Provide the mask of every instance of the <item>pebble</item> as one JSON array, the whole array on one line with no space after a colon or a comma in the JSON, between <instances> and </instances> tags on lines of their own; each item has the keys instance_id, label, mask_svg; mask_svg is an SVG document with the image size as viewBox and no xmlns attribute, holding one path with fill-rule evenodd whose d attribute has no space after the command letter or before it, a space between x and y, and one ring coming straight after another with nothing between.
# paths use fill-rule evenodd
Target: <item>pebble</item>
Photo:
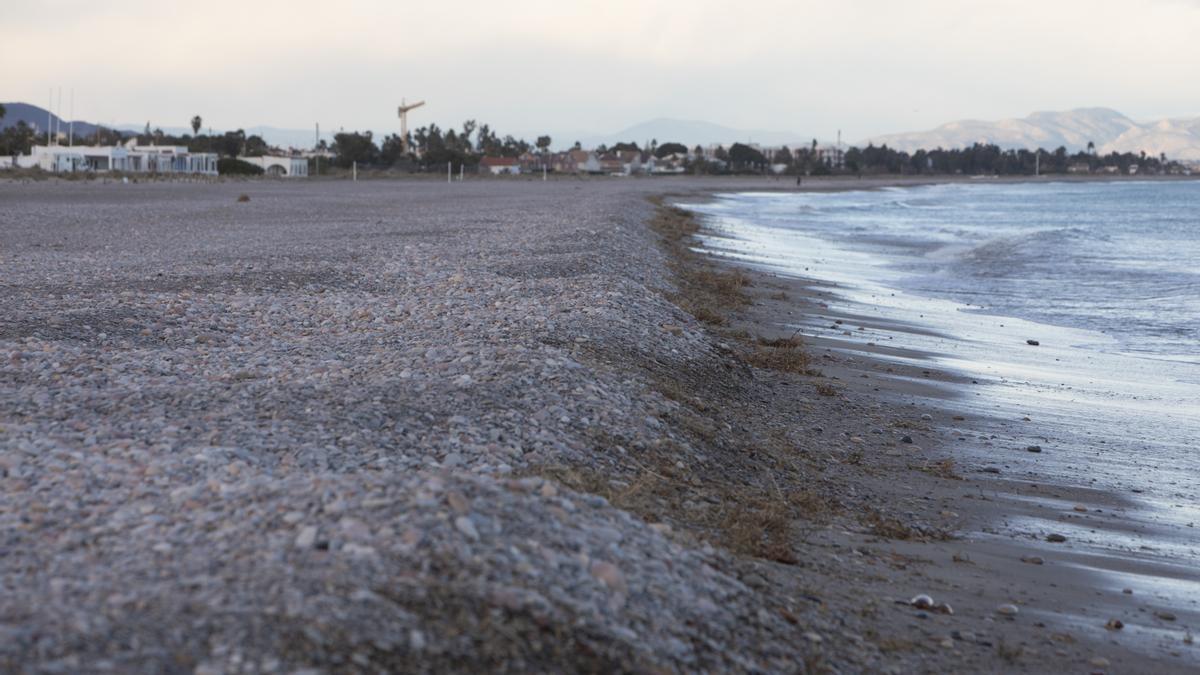
<instances>
[{"instance_id":1,"label":"pebble","mask_svg":"<svg viewBox=\"0 0 1200 675\"><path fill-rule=\"evenodd\" d=\"M1002 615L1009 616L1015 616L1019 611L1018 607L1012 604L1006 604L1002 604L997 607L996 612Z\"/></svg>"},{"instance_id":2,"label":"pebble","mask_svg":"<svg viewBox=\"0 0 1200 675\"><path fill-rule=\"evenodd\" d=\"M455 526L458 531L468 538L474 541L479 540L480 536L474 524L470 518L466 516L457 516L454 521Z\"/></svg>"},{"instance_id":3,"label":"pebble","mask_svg":"<svg viewBox=\"0 0 1200 675\"><path fill-rule=\"evenodd\" d=\"M600 581L611 590L620 593L625 593L629 591L624 576L618 567L612 563L605 561L598 560L592 562L590 569L591 575Z\"/></svg>"},{"instance_id":4,"label":"pebble","mask_svg":"<svg viewBox=\"0 0 1200 675\"><path fill-rule=\"evenodd\" d=\"M919 594L910 599L909 604L919 609L928 609L934 607L934 602L931 596L924 594Z\"/></svg>"},{"instance_id":5,"label":"pebble","mask_svg":"<svg viewBox=\"0 0 1200 675\"><path fill-rule=\"evenodd\" d=\"M318 531L318 527L312 525L303 527L295 538L294 543L297 548L305 549L312 548L315 543Z\"/></svg>"},{"instance_id":6,"label":"pebble","mask_svg":"<svg viewBox=\"0 0 1200 675\"><path fill-rule=\"evenodd\" d=\"M1045 536L1046 541L1054 543L1061 543L1067 541L1067 537L1064 535L1056 533L1052 533Z\"/></svg>"},{"instance_id":7,"label":"pebble","mask_svg":"<svg viewBox=\"0 0 1200 675\"><path fill-rule=\"evenodd\" d=\"M1038 445L1031 445L1026 447L1026 451L1032 453L1042 453L1042 448Z\"/></svg>"}]
</instances>

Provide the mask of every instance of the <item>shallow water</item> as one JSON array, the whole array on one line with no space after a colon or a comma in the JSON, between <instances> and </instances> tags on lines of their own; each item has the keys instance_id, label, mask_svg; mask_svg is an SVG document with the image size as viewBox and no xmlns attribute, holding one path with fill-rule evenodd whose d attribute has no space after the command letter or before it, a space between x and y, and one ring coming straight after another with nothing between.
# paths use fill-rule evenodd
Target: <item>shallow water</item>
<instances>
[{"instance_id":1,"label":"shallow water","mask_svg":"<svg viewBox=\"0 0 1200 675\"><path fill-rule=\"evenodd\" d=\"M1163 556L1180 561L1200 561L1195 526L1200 518L1200 182L961 184L835 193L743 193L722 195L710 203L682 205L706 216L712 234L704 238L704 249L804 278L835 282L839 290L830 311L881 317L920 330L859 329L853 320L834 330L824 317L810 317L795 326L805 334L841 338L852 352L855 343L875 342L931 352L934 362L974 379L979 386L969 386L947 405L966 414L1012 420L1011 443L994 443L975 435L960 449L982 463L1002 466L1006 475L1046 478L1114 491L1145 507L1152 524L1175 531L1171 541L1155 542ZM1136 537L1123 539L1110 534L1094 543L1129 551L1145 544ZM1044 446L1043 454L1025 453L1025 444ZM1027 416L1035 422L1025 430L1020 421Z\"/></svg>"}]
</instances>

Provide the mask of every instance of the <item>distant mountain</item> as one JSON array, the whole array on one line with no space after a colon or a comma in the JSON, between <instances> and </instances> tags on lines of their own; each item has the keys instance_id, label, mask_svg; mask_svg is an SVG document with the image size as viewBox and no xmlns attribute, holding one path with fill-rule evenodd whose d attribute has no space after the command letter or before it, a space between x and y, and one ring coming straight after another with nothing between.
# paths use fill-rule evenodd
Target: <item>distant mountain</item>
<instances>
[{"instance_id":1,"label":"distant mountain","mask_svg":"<svg viewBox=\"0 0 1200 675\"><path fill-rule=\"evenodd\" d=\"M1 104L6 108L6 114L0 121L0 130L16 125L23 120L27 125L36 129L44 135L48 127L48 123L57 127L64 133L68 133L70 128L70 121L61 119L56 115L51 114L48 121L47 110L31 104L13 102ZM98 125L76 120L73 129L75 136L82 138L95 133Z\"/></svg>"},{"instance_id":2,"label":"distant mountain","mask_svg":"<svg viewBox=\"0 0 1200 675\"><path fill-rule=\"evenodd\" d=\"M640 145L657 139L658 143L673 142L683 143L687 146L721 144L727 145L737 142L775 146L782 145L795 146L811 142L811 138L806 140L803 135L791 132L737 129L704 121L658 118L635 125L613 134L591 135L570 139L569 142L580 141L584 147L595 147L601 144L610 145L619 142L635 142Z\"/></svg>"},{"instance_id":3,"label":"distant mountain","mask_svg":"<svg viewBox=\"0 0 1200 675\"><path fill-rule=\"evenodd\" d=\"M990 143L1006 148L1045 149L1050 151L1063 146L1072 152L1086 149L1090 141L1102 155L1111 152L1144 152L1154 155L1165 153L1171 159L1194 161L1200 160L1200 118L1139 123L1114 110L1103 108L1084 108L1062 112L1038 112L1024 118L995 121L966 120L948 123L929 131L892 134L864 140L860 145L872 143L910 152L917 149L952 148L968 147L976 143Z\"/></svg>"}]
</instances>

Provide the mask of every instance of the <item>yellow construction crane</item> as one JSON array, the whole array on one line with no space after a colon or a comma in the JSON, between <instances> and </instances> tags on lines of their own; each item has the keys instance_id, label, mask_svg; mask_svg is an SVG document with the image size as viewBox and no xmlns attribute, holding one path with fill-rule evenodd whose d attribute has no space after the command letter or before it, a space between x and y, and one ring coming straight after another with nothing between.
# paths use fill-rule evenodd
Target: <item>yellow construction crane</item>
<instances>
[{"instance_id":1,"label":"yellow construction crane","mask_svg":"<svg viewBox=\"0 0 1200 675\"><path fill-rule=\"evenodd\" d=\"M398 109L398 113L401 125L401 133L402 151L406 156L409 151L407 124L407 113L412 110L424 105L425 101L420 101L413 104L406 104L403 98L402 102Z\"/></svg>"}]
</instances>

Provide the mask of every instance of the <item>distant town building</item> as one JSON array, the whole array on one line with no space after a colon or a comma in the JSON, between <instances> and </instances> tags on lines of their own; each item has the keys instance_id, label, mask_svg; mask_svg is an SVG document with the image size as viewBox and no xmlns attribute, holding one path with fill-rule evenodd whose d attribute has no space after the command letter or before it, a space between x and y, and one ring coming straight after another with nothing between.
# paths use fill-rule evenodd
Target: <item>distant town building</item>
<instances>
[{"instance_id":1,"label":"distant town building","mask_svg":"<svg viewBox=\"0 0 1200 675\"><path fill-rule=\"evenodd\" d=\"M299 156L284 156L268 155L266 156L244 157L240 156L236 159L255 165L263 169L266 175L280 177L308 177L308 162L306 158Z\"/></svg>"},{"instance_id":2,"label":"distant town building","mask_svg":"<svg viewBox=\"0 0 1200 675\"><path fill-rule=\"evenodd\" d=\"M597 174L603 171L599 159L594 152L580 149L556 154L552 160L554 171L568 173L580 173Z\"/></svg>"},{"instance_id":3,"label":"distant town building","mask_svg":"<svg viewBox=\"0 0 1200 675\"><path fill-rule=\"evenodd\" d=\"M519 174L521 171L520 164L516 158L504 157L482 157L479 163L479 172L492 175L513 174Z\"/></svg>"},{"instance_id":4,"label":"distant town building","mask_svg":"<svg viewBox=\"0 0 1200 675\"><path fill-rule=\"evenodd\" d=\"M217 155L213 153L192 153L184 146L138 146L130 143L122 146L88 146L36 145L31 148L30 154L17 157L15 163L17 168L38 168L51 172L104 172L117 171L133 173L177 173L184 174L217 175Z\"/></svg>"},{"instance_id":5,"label":"distant town building","mask_svg":"<svg viewBox=\"0 0 1200 675\"><path fill-rule=\"evenodd\" d=\"M827 145L818 148L817 153L818 160L824 163L831 169L843 169L845 165L845 153L840 145Z\"/></svg>"}]
</instances>

